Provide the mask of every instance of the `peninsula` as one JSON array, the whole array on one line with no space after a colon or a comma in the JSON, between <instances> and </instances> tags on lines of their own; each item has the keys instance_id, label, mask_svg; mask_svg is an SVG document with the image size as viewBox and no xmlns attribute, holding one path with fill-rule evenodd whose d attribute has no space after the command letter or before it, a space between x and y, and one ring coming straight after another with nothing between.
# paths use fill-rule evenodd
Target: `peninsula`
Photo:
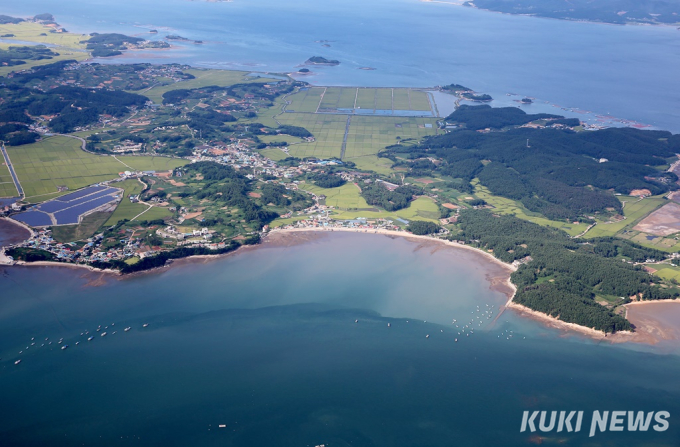
<instances>
[{"instance_id":1,"label":"peninsula","mask_svg":"<svg viewBox=\"0 0 680 447\"><path fill-rule=\"evenodd\" d=\"M128 273L161 267L174 259L231 252L242 245L256 244L272 229L336 229L395 232L438 239L473 248L515 267L511 279L517 291L512 302L560 320L607 333L632 330L623 305L640 301L673 299L679 296L676 229L659 229L658 223L680 214L680 207L672 203L678 184L680 137L669 132L620 128L598 129L573 118L544 113L526 114L521 108L461 105L449 116L438 116L434 93L484 101L487 96L455 83L436 88L317 87L285 76L193 68L185 65L119 65L81 64L74 60L30 59L43 54L12 48L0 91L0 135L6 167L2 183L3 215L34 228L31 238L5 248L5 263L60 262ZM126 36L93 34L81 43L93 51L140 44ZM324 58L311 58L314 64L335 63ZM2 25L9 33L22 22Z\"/></svg>"}]
</instances>

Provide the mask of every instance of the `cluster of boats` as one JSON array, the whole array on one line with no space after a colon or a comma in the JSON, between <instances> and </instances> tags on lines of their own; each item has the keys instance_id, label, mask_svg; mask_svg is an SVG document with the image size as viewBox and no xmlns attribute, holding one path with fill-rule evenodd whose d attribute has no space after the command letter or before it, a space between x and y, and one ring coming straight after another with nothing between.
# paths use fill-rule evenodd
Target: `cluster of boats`
<instances>
[{"instance_id":1,"label":"cluster of boats","mask_svg":"<svg viewBox=\"0 0 680 447\"><path fill-rule=\"evenodd\" d=\"M98 326L95 332L99 334L102 338L110 334L106 331L114 329L115 323L113 323L109 326ZM64 339L60 338L56 343L57 345L61 345L60 349L65 350L69 349L69 345L64 343ZM87 341L93 341L96 335L90 335L89 331L79 333L81 337L87 336ZM35 336L33 337L29 346L19 352L20 355L31 348L36 346ZM47 336L44 343L41 343L39 347L45 347L54 344ZM17 359L13 364L18 365L23 361L21 359ZM124 332L128 332L133 328L130 326L124 328ZM150 323L143 323L142 328L148 327ZM113 330L110 335L115 335L118 331ZM79 345L81 341L76 341L75 346Z\"/></svg>"},{"instance_id":2,"label":"cluster of boats","mask_svg":"<svg viewBox=\"0 0 680 447\"><path fill-rule=\"evenodd\" d=\"M452 319L452 323L458 331L456 335L460 336L464 335L467 337L474 334L474 330L475 324L478 328L482 326L485 320L490 320L495 315L494 310L494 306L486 304L486 308L481 308L480 305L476 306L476 311L472 311L471 314L475 315L466 324L458 323L457 319ZM497 337L499 338L502 336L510 340L514 335L512 330L506 330ZM426 333L425 338L429 339L430 335ZM391 323L387 323L387 327L391 327ZM458 338L454 338L454 342L458 342ZM359 322L359 320L355 320L355 324ZM440 332L445 332L442 328Z\"/></svg>"}]
</instances>

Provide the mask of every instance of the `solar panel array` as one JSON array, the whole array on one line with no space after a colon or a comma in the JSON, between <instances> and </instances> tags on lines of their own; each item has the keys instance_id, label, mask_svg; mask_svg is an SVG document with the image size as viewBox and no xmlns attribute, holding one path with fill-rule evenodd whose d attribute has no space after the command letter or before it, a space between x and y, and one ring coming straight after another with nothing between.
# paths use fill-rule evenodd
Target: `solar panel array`
<instances>
[{"instance_id":1,"label":"solar panel array","mask_svg":"<svg viewBox=\"0 0 680 447\"><path fill-rule=\"evenodd\" d=\"M119 193L118 189L102 186L92 186L65 195L36 206L25 212L12 216L13 219L23 222L31 226L45 226L54 225L77 224L81 215L85 214L107 203L114 201Z\"/></svg>"}]
</instances>

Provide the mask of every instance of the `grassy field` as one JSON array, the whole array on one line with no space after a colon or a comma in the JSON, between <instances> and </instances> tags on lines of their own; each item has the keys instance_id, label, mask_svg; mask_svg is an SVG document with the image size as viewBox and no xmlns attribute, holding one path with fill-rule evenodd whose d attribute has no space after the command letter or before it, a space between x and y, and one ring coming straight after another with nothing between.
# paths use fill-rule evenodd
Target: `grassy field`
<instances>
[{"instance_id":1,"label":"grassy field","mask_svg":"<svg viewBox=\"0 0 680 447\"><path fill-rule=\"evenodd\" d=\"M110 218L111 214L110 212L94 212L84 217L81 223L77 225L64 225L52 227L52 235L55 240L63 243L76 241L86 239L94 235L105 222Z\"/></svg>"},{"instance_id":2,"label":"grassy field","mask_svg":"<svg viewBox=\"0 0 680 447\"><path fill-rule=\"evenodd\" d=\"M326 205L337 207L332 214L333 218L342 220L360 217L371 219L383 218L394 220L398 218L406 220L423 220L437 222L440 215L437 204L431 199L427 197L420 197L412 202L408 208L393 212L389 212L369 205L360 194L359 189L355 184L348 184L335 188L323 188L310 184L301 184L300 188L318 195L326 195ZM307 218L304 216L296 216L288 219L277 219L272 226L279 226Z\"/></svg>"},{"instance_id":3,"label":"grassy field","mask_svg":"<svg viewBox=\"0 0 680 447\"><path fill-rule=\"evenodd\" d=\"M268 148L270 149L259 150L258 152L262 155L272 160L277 161L281 160L289 156L278 148Z\"/></svg>"},{"instance_id":4,"label":"grassy field","mask_svg":"<svg viewBox=\"0 0 680 447\"><path fill-rule=\"evenodd\" d=\"M669 280L673 279L680 282L680 267L676 267L669 265L664 264L662 265L655 264L651 264L647 266L651 268L658 270L654 274L662 278L662 279Z\"/></svg>"},{"instance_id":5,"label":"grassy field","mask_svg":"<svg viewBox=\"0 0 680 447\"><path fill-rule=\"evenodd\" d=\"M583 237L588 238L614 236L623 231L632 229L637 223L653 211L667 203L668 200L658 197L652 197L640 200L636 197L618 196L620 201L625 202L623 210L624 215L627 219L613 223L600 222Z\"/></svg>"},{"instance_id":6,"label":"grassy field","mask_svg":"<svg viewBox=\"0 0 680 447\"><path fill-rule=\"evenodd\" d=\"M142 192L144 186L139 180L130 179L115 184L116 187L122 188L125 190L123 198L114 212L106 222L106 225L115 225L119 220L127 219L131 220L149 207L140 203L132 203L129 199L130 195L137 195Z\"/></svg>"},{"instance_id":7,"label":"grassy field","mask_svg":"<svg viewBox=\"0 0 680 447\"><path fill-rule=\"evenodd\" d=\"M239 83L266 82L275 81L275 79L267 78L256 78L246 76L251 72L226 70L206 69L189 69L184 72L194 75L196 79L150 88L152 89L139 93L147 97L156 103L161 103L163 93L173 90L182 89L192 89L214 85L219 86L228 86Z\"/></svg>"},{"instance_id":8,"label":"grassy field","mask_svg":"<svg viewBox=\"0 0 680 447\"><path fill-rule=\"evenodd\" d=\"M50 33L50 28L39 24L23 22L18 24L6 24L0 25L0 35L9 34L14 34L15 37L7 38L2 39L42 43L46 44L57 45L52 51L60 54L51 59L47 59L36 61L29 61L25 64L12 67L0 67L0 77L14 71L29 69L35 66L49 64L63 60L75 59L80 61L88 58L89 54L85 49L85 45L80 43L81 40L88 38L88 36L70 33ZM0 48L5 49L14 44L2 43ZM45 36L41 36L44 32Z\"/></svg>"},{"instance_id":9,"label":"grassy field","mask_svg":"<svg viewBox=\"0 0 680 447\"><path fill-rule=\"evenodd\" d=\"M386 175L391 175L394 171L390 168L393 164L391 160L386 158L380 158L374 155L367 155L365 156L358 157L348 160L355 163L358 169L367 170L371 170L379 174Z\"/></svg>"},{"instance_id":10,"label":"grassy field","mask_svg":"<svg viewBox=\"0 0 680 447\"><path fill-rule=\"evenodd\" d=\"M166 208L154 206L147 211L136 219L133 219L138 221L145 220L149 221L159 219L163 219L172 215L172 213Z\"/></svg>"},{"instance_id":11,"label":"grassy field","mask_svg":"<svg viewBox=\"0 0 680 447\"><path fill-rule=\"evenodd\" d=\"M518 218L533 222L537 224L561 229L573 236L580 234L589 226L585 224L576 224L557 221L553 221L541 216L530 212L521 204L513 200L493 195L485 188L477 183L477 179L472 182L475 186L475 196L485 201L494 207L493 211L499 214L510 214L514 215Z\"/></svg>"}]
</instances>

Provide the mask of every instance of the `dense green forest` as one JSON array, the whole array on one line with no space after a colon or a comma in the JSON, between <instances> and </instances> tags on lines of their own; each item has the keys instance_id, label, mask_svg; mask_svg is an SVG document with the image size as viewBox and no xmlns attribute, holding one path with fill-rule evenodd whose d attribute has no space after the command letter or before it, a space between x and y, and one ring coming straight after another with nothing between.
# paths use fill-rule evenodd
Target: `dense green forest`
<instances>
[{"instance_id":1,"label":"dense green forest","mask_svg":"<svg viewBox=\"0 0 680 447\"><path fill-rule=\"evenodd\" d=\"M381 183L374 183L363 188L361 194L368 204L379 206L388 211L396 211L408 207L416 195L423 193L422 189L414 186L401 186L391 191Z\"/></svg>"},{"instance_id":2,"label":"dense green forest","mask_svg":"<svg viewBox=\"0 0 680 447\"><path fill-rule=\"evenodd\" d=\"M426 221L417 221L413 220L415 221L410 221L406 230L416 235L425 235L437 233L442 228L435 223Z\"/></svg>"},{"instance_id":3,"label":"dense green forest","mask_svg":"<svg viewBox=\"0 0 680 447\"><path fill-rule=\"evenodd\" d=\"M59 54L51 50L47 47L43 45L36 45L34 46L11 46L6 50L0 49L0 65L7 66L13 66L26 64L25 60L40 60L51 59Z\"/></svg>"},{"instance_id":4,"label":"dense green forest","mask_svg":"<svg viewBox=\"0 0 680 447\"><path fill-rule=\"evenodd\" d=\"M82 43L86 43L86 48L92 52L92 56L97 57L109 57L122 54L121 50L125 49L127 43L136 44L144 41L144 39L115 33L108 33L102 34L96 33L92 33L90 38Z\"/></svg>"},{"instance_id":5,"label":"dense green forest","mask_svg":"<svg viewBox=\"0 0 680 447\"><path fill-rule=\"evenodd\" d=\"M328 174L316 174L311 176L311 178L317 186L324 188L331 188L338 187L343 185L347 182L340 177L336 175Z\"/></svg>"},{"instance_id":6,"label":"dense green forest","mask_svg":"<svg viewBox=\"0 0 680 447\"><path fill-rule=\"evenodd\" d=\"M677 176L662 169L669 164L667 160L680 151L680 136L663 131L646 131L629 128L615 128L586 132L575 132L569 129L541 128L513 128L500 132L481 133L465 129L455 130L446 134L427 138L416 146L400 145L389 146L380 155L410 168L412 176L436 175L448 176L470 182L475 177L494 194L520 201L530 210L558 220L570 220L602 212L621 212L621 204L611 191L628 195L633 189L649 189L654 195L677 189ZM519 109L493 109L487 106L469 107L460 107L454 114L461 120L471 119L474 124L487 126L493 121L499 126L512 122L519 123L535 119L536 115L527 115ZM442 161L437 166L425 158L434 156ZM485 122L479 124L480 116L475 109L480 110Z\"/></svg>"},{"instance_id":7,"label":"dense green forest","mask_svg":"<svg viewBox=\"0 0 680 447\"><path fill-rule=\"evenodd\" d=\"M680 296L677 287L662 286L663 281L646 273L640 267L621 261L626 258L632 261L639 261L647 259L664 259L665 255L660 251L639 246L628 241L609 238L582 242L571 238L562 231L542 226L510 216L498 216L483 210L466 210L460 213L459 222L461 233L452 237L474 246L493 251L494 256L505 262L521 261L525 262L512 275L511 280L518 288L514 301L518 303L565 321L607 332L631 329L630 322L594 300L596 295L622 297L620 304L628 303L632 295L644 300L668 299Z\"/></svg>"},{"instance_id":8,"label":"dense green forest","mask_svg":"<svg viewBox=\"0 0 680 447\"><path fill-rule=\"evenodd\" d=\"M280 184L266 183L261 185L259 191L254 187L259 184L250 180L229 166L208 161L190 164L183 168L188 175L199 173L205 182L200 189L193 189L189 187L177 196L182 197L192 197L199 200L207 199L212 202L238 209L246 223L254 223L258 230L278 217L277 213L263 207L269 205L284 207L289 206L293 202L298 202L297 208L309 206L312 202L307 196L295 191L290 191ZM256 198L248 195L252 192L257 192L260 197Z\"/></svg>"},{"instance_id":9,"label":"dense green forest","mask_svg":"<svg viewBox=\"0 0 680 447\"><path fill-rule=\"evenodd\" d=\"M131 112L129 107L143 107L148 99L143 96L122 91L100 90L92 90L79 87L61 86L44 91L26 86L31 80L62 71L66 62L59 62L34 69L30 72L15 75L0 86L0 124L32 124L35 116L58 115L47 123L53 132L64 133L73 131L76 127L83 126L97 122L103 113L119 118ZM9 144L22 144L33 141L25 128L11 130L15 132L20 131L13 141L10 137Z\"/></svg>"},{"instance_id":10,"label":"dense green forest","mask_svg":"<svg viewBox=\"0 0 680 447\"><path fill-rule=\"evenodd\" d=\"M488 105L474 106L466 105L462 105L446 118L446 122L452 122L464 124L467 129L474 130L489 128L498 129L508 126L521 125L540 119L562 119L563 116L540 113L542 114L527 114L520 109L515 107L493 108Z\"/></svg>"}]
</instances>

